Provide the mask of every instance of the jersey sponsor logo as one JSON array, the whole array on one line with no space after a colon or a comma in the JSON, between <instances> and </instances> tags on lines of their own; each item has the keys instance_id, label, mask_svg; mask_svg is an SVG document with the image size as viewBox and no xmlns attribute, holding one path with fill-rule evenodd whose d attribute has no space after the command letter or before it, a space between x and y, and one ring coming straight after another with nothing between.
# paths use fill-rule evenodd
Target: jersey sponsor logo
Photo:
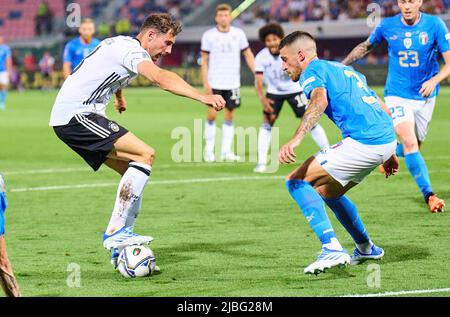
<instances>
[{"instance_id":1,"label":"jersey sponsor logo","mask_svg":"<svg viewBox=\"0 0 450 317\"><path fill-rule=\"evenodd\" d=\"M410 32L406 32L405 35L405 37L411 37L412 35L412 33Z\"/></svg>"},{"instance_id":2,"label":"jersey sponsor logo","mask_svg":"<svg viewBox=\"0 0 450 317\"><path fill-rule=\"evenodd\" d=\"M404 41L404 45L406 49L409 49L412 45L412 39L410 38L405 38Z\"/></svg>"},{"instance_id":3,"label":"jersey sponsor logo","mask_svg":"<svg viewBox=\"0 0 450 317\"><path fill-rule=\"evenodd\" d=\"M421 32L419 36L419 41L422 45L426 45L428 42L428 36L427 32Z\"/></svg>"},{"instance_id":4,"label":"jersey sponsor logo","mask_svg":"<svg viewBox=\"0 0 450 317\"><path fill-rule=\"evenodd\" d=\"M397 35L394 35L390 37L389 40L397 40L398 39Z\"/></svg>"}]
</instances>

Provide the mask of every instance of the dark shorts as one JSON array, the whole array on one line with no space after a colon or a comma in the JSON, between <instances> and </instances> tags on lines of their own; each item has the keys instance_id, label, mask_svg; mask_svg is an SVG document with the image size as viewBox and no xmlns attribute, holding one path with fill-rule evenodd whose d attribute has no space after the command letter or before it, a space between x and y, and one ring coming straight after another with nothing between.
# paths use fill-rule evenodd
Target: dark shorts
<instances>
[{"instance_id":1,"label":"dark shorts","mask_svg":"<svg viewBox=\"0 0 450 317\"><path fill-rule=\"evenodd\" d=\"M287 101L291 107L295 114L297 118L302 118L306 110L306 106L301 103L300 97L301 93L297 93L284 95L277 95L266 93L266 97L274 101L272 107L274 111L272 114L278 116L280 112L285 101ZM271 115L268 113L264 112L265 115Z\"/></svg>"},{"instance_id":2,"label":"dark shorts","mask_svg":"<svg viewBox=\"0 0 450 317\"><path fill-rule=\"evenodd\" d=\"M240 90L238 87L237 89L229 90L221 90L213 89L213 94L220 95L223 97L226 103L226 108L230 110L240 107L241 103L240 94Z\"/></svg>"},{"instance_id":3,"label":"dark shorts","mask_svg":"<svg viewBox=\"0 0 450 317\"><path fill-rule=\"evenodd\" d=\"M67 125L59 126L55 126L54 130L57 136L66 144L77 153L96 171L97 171L106 160L108 155L113 149L113 145L116 140L126 134L128 130L117 124L117 123L97 114L92 113L90 114L78 114L73 117Z\"/></svg>"}]
</instances>

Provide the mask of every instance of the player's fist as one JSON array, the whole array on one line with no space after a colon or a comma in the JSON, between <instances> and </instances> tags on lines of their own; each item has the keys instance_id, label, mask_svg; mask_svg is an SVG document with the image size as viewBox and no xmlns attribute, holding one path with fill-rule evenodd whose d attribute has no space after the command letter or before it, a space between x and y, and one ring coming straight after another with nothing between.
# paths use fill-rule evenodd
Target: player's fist
<instances>
[{"instance_id":1,"label":"player's fist","mask_svg":"<svg viewBox=\"0 0 450 317\"><path fill-rule=\"evenodd\" d=\"M295 149L300 143L297 139L294 139L290 141L290 142L280 148L279 153L279 161L282 163L287 163L287 164L295 162L295 160L296 156L294 151Z\"/></svg>"},{"instance_id":2,"label":"player's fist","mask_svg":"<svg viewBox=\"0 0 450 317\"><path fill-rule=\"evenodd\" d=\"M390 176L394 175L398 172L399 168L399 161L396 155L394 154L385 162L383 164L384 172L387 179Z\"/></svg>"},{"instance_id":3,"label":"player's fist","mask_svg":"<svg viewBox=\"0 0 450 317\"><path fill-rule=\"evenodd\" d=\"M432 78L431 79L423 83L423 84L419 92L422 96L422 97L427 98L432 94L436 87L438 83Z\"/></svg>"},{"instance_id":4,"label":"player's fist","mask_svg":"<svg viewBox=\"0 0 450 317\"><path fill-rule=\"evenodd\" d=\"M225 101L223 97L219 95L207 95L203 96L201 101L207 105L211 107L215 110L218 111L222 110L225 106Z\"/></svg>"},{"instance_id":5,"label":"player's fist","mask_svg":"<svg viewBox=\"0 0 450 317\"><path fill-rule=\"evenodd\" d=\"M121 98L116 98L114 102L114 106L116 109L120 114L125 111L126 111L127 105L126 101L123 97Z\"/></svg>"}]
</instances>

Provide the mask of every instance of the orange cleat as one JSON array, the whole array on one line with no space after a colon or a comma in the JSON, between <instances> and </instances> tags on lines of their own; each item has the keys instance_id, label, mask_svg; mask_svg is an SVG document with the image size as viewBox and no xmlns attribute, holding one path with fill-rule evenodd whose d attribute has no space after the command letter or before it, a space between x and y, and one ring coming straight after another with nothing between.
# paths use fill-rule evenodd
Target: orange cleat
<instances>
[{"instance_id":1,"label":"orange cleat","mask_svg":"<svg viewBox=\"0 0 450 317\"><path fill-rule=\"evenodd\" d=\"M443 212L444 210L445 205L445 201L437 197L437 195L431 195L428 200L428 204L429 208L432 213L436 213Z\"/></svg>"},{"instance_id":2,"label":"orange cleat","mask_svg":"<svg viewBox=\"0 0 450 317\"><path fill-rule=\"evenodd\" d=\"M379 168L378 169L381 174L385 174L385 170L383 166L384 165L379 165Z\"/></svg>"}]
</instances>

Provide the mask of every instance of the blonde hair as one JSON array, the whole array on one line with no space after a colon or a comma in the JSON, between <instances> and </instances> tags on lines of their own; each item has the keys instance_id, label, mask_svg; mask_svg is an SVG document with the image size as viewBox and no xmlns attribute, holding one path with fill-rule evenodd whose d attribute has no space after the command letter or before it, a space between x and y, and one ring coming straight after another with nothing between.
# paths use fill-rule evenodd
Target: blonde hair
<instances>
[{"instance_id":1,"label":"blonde hair","mask_svg":"<svg viewBox=\"0 0 450 317\"><path fill-rule=\"evenodd\" d=\"M223 4L219 4L216 8L216 14L220 11L229 11L230 13L232 12L232 8L229 4L225 3L221 3Z\"/></svg>"}]
</instances>

